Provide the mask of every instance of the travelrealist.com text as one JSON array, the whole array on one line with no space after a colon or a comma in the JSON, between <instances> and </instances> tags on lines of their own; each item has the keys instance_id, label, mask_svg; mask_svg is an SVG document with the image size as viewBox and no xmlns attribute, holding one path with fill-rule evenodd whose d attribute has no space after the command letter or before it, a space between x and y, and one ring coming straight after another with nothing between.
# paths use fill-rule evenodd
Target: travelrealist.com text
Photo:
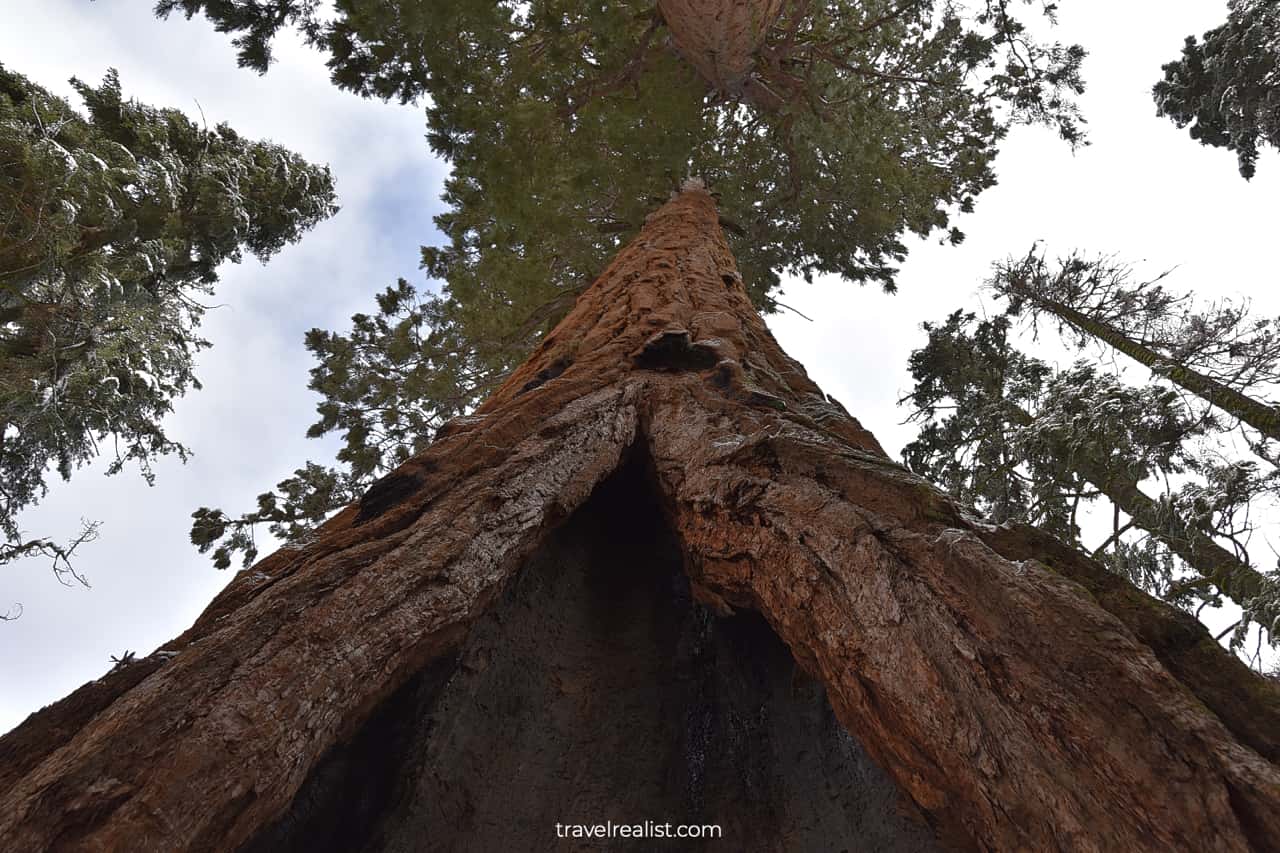
<instances>
[{"instance_id":1,"label":"travelrealist.com text","mask_svg":"<svg viewBox=\"0 0 1280 853\"><path fill-rule=\"evenodd\" d=\"M575 824L555 823L557 838L594 839L633 838L641 839L660 838L720 838L722 834L721 825L696 825L676 824L646 820L639 823L615 823L611 821L594 824Z\"/></svg>"}]
</instances>

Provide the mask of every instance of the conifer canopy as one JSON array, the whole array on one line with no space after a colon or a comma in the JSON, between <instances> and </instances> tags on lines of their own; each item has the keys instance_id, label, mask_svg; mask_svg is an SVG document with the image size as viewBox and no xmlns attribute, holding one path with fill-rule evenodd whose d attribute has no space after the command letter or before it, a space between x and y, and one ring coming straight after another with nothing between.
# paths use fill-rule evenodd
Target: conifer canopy
<instances>
[{"instance_id":1,"label":"conifer canopy","mask_svg":"<svg viewBox=\"0 0 1280 853\"><path fill-rule=\"evenodd\" d=\"M175 397L200 386L193 373L194 354L209 344L196 331L222 262L241 260L246 252L263 261L337 210L331 174L279 145L242 139L230 126L200 127L178 110L153 108L125 98L116 71L109 71L99 87L72 80L87 109L84 114L19 74L0 66L0 532L4 537L0 560L54 547L49 540L23 540L15 516L44 495L47 469L52 465L63 478L104 450L112 459L111 474L135 461L150 480L150 462L167 453L185 456L187 449L166 434L161 424Z\"/></svg>"}]
</instances>

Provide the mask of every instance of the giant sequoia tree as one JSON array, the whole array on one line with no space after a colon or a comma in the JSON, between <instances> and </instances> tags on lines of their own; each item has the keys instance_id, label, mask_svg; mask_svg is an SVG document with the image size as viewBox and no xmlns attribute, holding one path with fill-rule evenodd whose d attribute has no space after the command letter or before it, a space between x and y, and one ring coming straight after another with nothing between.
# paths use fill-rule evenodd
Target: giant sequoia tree
<instances>
[{"instance_id":1,"label":"giant sequoia tree","mask_svg":"<svg viewBox=\"0 0 1280 853\"><path fill-rule=\"evenodd\" d=\"M43 710L0 741L0 837L23 849L537 849L555 845L555 823L649 814L725 826L728 845L752 849L1275 849L1280 833L1280 691L1233 659L1189 616L1152 599L1075 550L1026 525L985 523L888 458L874 439L780 350L757 313L777 269L829 269L885 281L903 229L932 232L944 211L991 181L988 161L1003 126L994 110L1030 108L1016 73L968 76L990 58L989 24L1025 59L1026 45L995 2L967 28L947 4L885 7L760 4L663 4L636 19L588 4L494 4L485 27L439 13L454 26L421 50L497 51L460 78L426 66L442 144L458 146L445 226L453 243L427 260L450 278L446 304L430 304L495 390L477 407L414 442L403 461L307 538L240 572L185 635ZM549 328L514 370L484 359L484 321L505 333L535 295ZM672 143L672 172L707 171L722 201L692 180L658 208L664 161L630 157ZM367 320L361 332L416 346L415 325ZM870 53L827 57L832 25L846 44L871 37ZM339 10L401 9L408 24L423 4L348 2ZM672 124L645 104L666 98L694 110ZM567 78L588 83L584 100L543 97ZM587 287L566 272L593 258L605 268ZM190 3L187 8L260 12L274 4ZM384 296L383 318L418 307L393 290ZM598 236L614 224L631 239L613 256ZM736 231L748 265L739 270L721 224ZM627 56L660 70L637 88ZM821 121L823 102L851 110L842 124ZM497 139L526 159L509 161L482 147ZM646 46L662 26L672 37L654 57Z\"/></svg>"},{"instance_id":2,"label":"giant sequoia tree","mask_svg":"<svg viewBox=\"0 0 1280 853\"><path fill-rule=\"evenodd\" d=\"M330 172L273 143L243 139L230 126L200 127L178 110L157 109L126 98L114 70L96 87L73 80L86 112L0 65L0 536L0 562L37 551L59 558L61 569L71 545L20 536L17 515L43 497L50 467L65 479L107 447L111 474L134 462L151 478L150 463L163 454L188 452L165 433L162 422L174 399L199 384L192 370L196 352L209 345L197 331L221 263L239 261L246 251L264 261L336 210Z\"/></svg>"},{"instance_id":3,"label":"giant sequoia tree","mask_svg":"<svg viewBox=\"0 0 1280 853\"><path fill-rule=\"evenodd\" d=\"M283 550L238 575L189 631L152 655L83 688L0 739L0 833L20 849L288 849L326 841L351 849L519 849L548 846L566 811L616 808L738 828L737 844L773 849L824 849L863 842L869 777L820 714L777 719L796 689L767 666L770 629L821 690L839 722L862 743L922 819L873 827L898 850L943 846L983 849L1275 850L1280 833L1280 692L1225 653L1192 618L1153 600L1076 551L1025 525L982 523L896 464L778 348L750 302L706 192L692 185L656 213L535 352L474 414L454 421L432 443L321 528L312 544ZM628 582L617 544L667 541L692 600L663 571ZM650 758L615 771L599 749L639 741ZM601 553L579 539L600 528L615 545ZM729 628L748 613L762 614L769 628ZM792 763L817 748L821 767ZM772 741L798 729L816 741ZM666 672L655 693L634 692ZM709 678L690 685L682 666Z\"/></svg>"},{"instance_id":4,"label":"giant sequoia tree","mask_svg":"<svg viewBox=\"0 0 1280 853\"><path fill-rule=\"evenodd\" d=\"M164 10L202 11L240 39L243 62L265 71L271 35L291 21L329 54L336 83L365 94L411 98L426 93L430 145L454 167L443 196L450 209L436 220L448 244L424 249L424 269L444 284L443 293L422 297L402 283L379 297L377 314L356 316L350 334L314 332L306 342L319 361L311 386L325 397L311 434L344 433L340 469L306 465L246 514L200 511L192 537L225 565L238 548L253 556L251 526L264 521L292 539L344 503L353 484L362 485L424 446L436 426L482 400L564 314L653 207L687 174L703 176L718 195L720 216L754 302L766 312L774 307L781 275L831 273L892 288L906 233L963 239L951 220L996 180L991 164L1009 127L1016 122L1047 122L1073 144L1082 138L1072 96L1080 91L1081 48L1038 42L1015 14L1024 4L895 3L651 2L418 3L405 0L346 0L327 21L313 4L287 0L253 4L192 1L160 3Z\"/></svg>"}]
</instances>

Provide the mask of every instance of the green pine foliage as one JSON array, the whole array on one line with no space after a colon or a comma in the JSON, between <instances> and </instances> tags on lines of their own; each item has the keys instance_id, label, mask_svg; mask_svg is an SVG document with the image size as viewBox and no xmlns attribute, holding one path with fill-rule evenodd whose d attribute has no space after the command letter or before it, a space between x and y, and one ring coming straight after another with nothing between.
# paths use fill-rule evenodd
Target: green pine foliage
<instances>
[{"instance_id":1,"label":"green pine foliage","mask_svg":"<svg viewBox=\"0 0 1280 853\"><path fill-rule=\"evenodd\" d=\"M520 358L519 349L507 341L477 341L464 335L449 315L450 303L435 294L424 298L403 279L377 297L378 314L356 314L346 335L313 328L306 337L306 346L319 362L312 370L309 387L324 398L317 408L319 419L308 429L308 437L321 437L337 429L344 439L334 467L308 462L270 491L258 495L256 509L233 517L216 508L201 507L194 512L191 540L202 553L211 552L216 567L227 568L237 552L246 567L258 557L255 529L265 523L272 535L290 544L305 540L313 527L333 512L356 500L374 478L428 445L440 425L474 407L499 375L482 360L482 352L513 360Z\"/></svg>"},{"instance_id":2,"label":"green pine foliage","mask_svg":"<svg viewBox=\"0 0 1280 853\"><path fill-rule=\"evenodd\" d=\"M187 449L165 433L162 423L175 398L200 385L193 373L194 355L208 344L197 331L221 263L240 261L246 252L265 260L336 210L330 172L273 143L245 140L225 124L211 130L193 123L181 111L153 108L125 98L114 70L96 87L72 80L85 106L84 113L16 73L0 66L0 529L6 541L0 560L39 552L60 559L50 539L22 540L16 516L43 496L50 467L64 478L106 449L112 474L133 461L150 481L152 461L168 453L186 457Z\"/></svg>"},{"instance_id":3,"label":"green pine foliage","mask_svg":"<svg viewBox=\"0 0 1280 853\"><path fill-rule=\"evenodd\" d=\"M460 339L442 313L446 303L438 296L423 298L403 279L377 296L378 314L353 316L351 330L346 336L313 328L306 337L306 345L320 363L312 369L309 387L325 398L318 406L319 419L308 429L308 437L319 437L339 429L345 438L335 468L308 462L268 492L258 495L256 510L231 518L219 509L202 507L193 512L192 541L202 553L211 551L215 566L226 569L237 552L247 567L259 554L253 531L264 523L272 535L287 542L299 542L333 511L354 501L375 477L426 446L442 422L464 413L487 386L476 374L474 343Z\"/></svg>"},{"instance_id":4,"label":"green pine foliage","mask_svg":"<svg viewBox=\"0 0 1280 853\"><path fill-rule=\"evenodd\" d=\"M988 287L999 297L1008 300L1010 312L1027 317L1034 324L1044 321L1061 331L1064 341L1081 349L1095 342L1112 348L1202 400L1203 404L1239 422L1254 452L1274 465L1280 464L1276 446L1280 439L1280 409L1267 399L1280 383L1280 320L1252 316L1248 303L1225 300L1208 304L1168 291L1163 285L1164 274L1150 280L1136 280L1130 267L1107 256L1089 258L1075 252L1052 264L1043 250L1035 246L1024 257L999 263Z\"/></svg>"},{"instance_id":5,"label":"green pine foliage","mask_svg":"<svg viewBox=\"0 0 1280 853\"><path fill-rule=\"evenodd\" d=\"M452 245L433 255L453 288L470 275L520 294L528 287L564 288L566 279L596 273L674 181L690 173L704 177L718 190L744 277L764 306L780 272L825 273L892 286L893 264L904 257L899 234L947 231L950 211L967 208L994 179L989 164L1009 124L1033 120L1053 125L1072 143L1083 140L1072 96L1080 91L1081 48L1037 44L1007 2L988 2L973 9L947 2L834 4L795 11L778 23L760 50L758 75L782 101L768 110L713 90L669 47L664 25L649 2L588 3L578 0L484 3L462 0L430 5L404 0L344 0L324 19L314 3L294 0L257 3L164 0L157 12L203 13L224 30L236 32L243 65L266 71L272 38L282 27L293 26L328 54L336 84L363 94L409 100L428 94L429 139L434 150L455 164L445 198L452 210L439 221ZM485 275L490 265L515 273L513 280Z\"/></svg>"},{"instance_id":6,"label":"green pine foliage","mask_svg":"<svg viewBox=\"0 0 1280 853\"><path fill-rule=\"evenodd\" d=\"M1186 38L1181 59L1164 65L1164 79L1154 85L1153 92L1159 114L1169 117L1179 128L1190 126L1190 136L1203 144L1226 148L1237 154L1240 174L1248 180L1255 174L1260 145L1280 146L1280 6L1273 0L1230 0L1227 23L1205 33L1201 42L1194 35Z\"/></svg>"},{"instance_id":7,"label":"green pine foliage","mask_svg":"<svg viewBox=\"0 0 1280 853\"><path fill-rule=\"evenodd\" d=\"M1258 570L1248 550L1257 510L1268 503L1276 489L1277 474L1260 470L1258 464L1209 450L1205 440L1220 435L1224 425L1163 382L1133 387L1088 360L1060 370L1018 351L1009 340L1013 322L1009 314L979 321L974 314L956 311L940 324L925 324L927 343L911 355L910 370L916 386L903 400L921 426L918 437L903 449L905 463L997 523L1013 520L1032 524L1091 554L1141 588L1188 610L1219 604L1226 595L1242 607L1245 615L1234 628L1233 645L1243 642L1252 623L1275 643L1280 637L1280 572ZM1078 520L1089 506L1105 507L1114 524L1104 540L1087 544ZM1159 489L1154 499L1143 490Z\"/></svg>"},{"instance_id":8,"label":"green pine foliage","mask_svg":"<svg viewBox=\"0 0 1280 853\"><path fill-rule=\"evenodd\" d=\"M1184 442L1204 434L1206 422L1189 416L1175 392L1156 386L1132 389L1085 360L1060 371L1015 349L1010 341L1011 321L1007 314L979 322L974 314L956 311L942 324L924 324L928 344L912 353L909 364L915 387L901 402L912 406L912 418L923 423L918 437L903 450L908 466L979 509L996 524L1013 519L1035 524L1067 542L1081 542L1077 516L1080 502L1098 497L1097 489L1079 470L1078 460L1091 460L1091 468L1134 481L1185 471Z\"/></svg>"},{"instance_id":9,"label":"green pine foliage","mask_svg":"<svg viewBox=\"0 0 1280 853\"><path fill-rule=\"evenodd\" d=\"M276 490L259 496L256 509L235 519L229 518L220 510L202 507L194 512L190 538L201 554L211 551L215 568L224 569L230 567L234 553L241 553L246 566L254 561L258 553L254 532L258 524L267 524L270 534L295 546L305 541L316 524L324 520L336 508L354 502L362 491L350 473L309 463L276 486Z\"/></svg>"}]
</instances>

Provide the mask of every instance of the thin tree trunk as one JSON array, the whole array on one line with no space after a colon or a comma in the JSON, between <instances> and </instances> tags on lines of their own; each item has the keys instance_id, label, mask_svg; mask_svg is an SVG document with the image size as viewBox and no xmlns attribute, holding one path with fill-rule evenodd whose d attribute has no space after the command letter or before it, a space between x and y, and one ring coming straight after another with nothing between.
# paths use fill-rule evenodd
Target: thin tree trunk
<instances>
[{"instance_id":1,"label":"thin tree trunk","mask_svg":"<svg viewBox=\"0 0 1280 853\"><path fill-rule=\"evenodd\" d=\"M1265 589L1266 579L1262 574L1220 545L1204 531L1184 523L1158 502L1142 491L1137 480L1132 477L1112 474L1088 456L1076 453L1067 461L1068 465L1105 495L1139 527L1157 538L1201 576L1217 585L1222 592L1241 605L1246 604ZM1028 426L1033 423L1032 415L1019 407L1006 402L1005 409L1013 422ZM1256 618L1271 630L1280 618L1280 612L1271 606L1259 612Z\"/></svg>"},{"instance_id":2,"label":"thin tree trunk","mask_svg":"<svg viewBox=\"0 0 1280 853\"><path fill-rule=\"evenodd\" d=\"M691 187L658 211L533 354L475 414L442 430L436 441L324 526L315 543L279 552L236 576L193 626L164 650L91 683L0 739L0 837L14 849L228 850L255 839L286 807L325 754L351 738L380 703L429 663L457 647L528 555L617 467L628 446L642 446L696 595L712 608L758 610L804 668L824 684L835 713L922 810L946 845L969 849L1238 851L1279 849L1280 823L1280 692L1223 651L1194 620L1138 592L1088 559L1023 525L992 526L966 516L940 492L887 458L873 437L822 392L780 349L750 304L706 192Z\"/></svg>"},{"instance_id":3,"label":"thin tree trunk","mask_svg":"<svg viewBox=\"0 0 1280 853\"><path fill-rule=\"evenodd\" d=\"M1210 377L1188 368L1129 338L1120 331L1073 308L1036 292L1017 281L1011 279L1007 284L1010 291L1028 299L1041 309L1058 317L1071 325L1120 351L1154 372L1258 430L1261 434L1271 439L1280 440L1280 410L1252 398Z\"/></svg>"}]
</instances>

